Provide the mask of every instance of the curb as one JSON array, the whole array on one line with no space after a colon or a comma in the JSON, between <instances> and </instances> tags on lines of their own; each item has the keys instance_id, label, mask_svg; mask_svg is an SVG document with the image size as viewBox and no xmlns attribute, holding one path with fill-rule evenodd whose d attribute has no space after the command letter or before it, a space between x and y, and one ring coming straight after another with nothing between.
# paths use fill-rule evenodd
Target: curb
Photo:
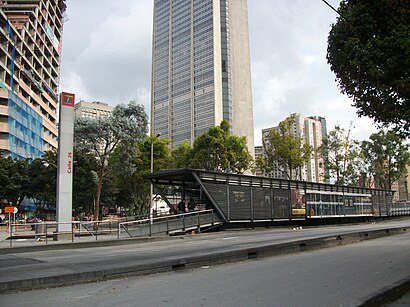
<instances>
[{"instance_id":1,"label":"curb","mask_svg":"<svg viewBox=\"0 0 410 307\"><path fill-rule=\"evenodd\" d=\"M39 246L31 245L15 247L8 247L0 248L0 255L21 253L42 251L57 250L73 249L86 248L98 247L117 246L122 245L143 243L150 242L154 242L168 240L172 240L176 238L165 236L154 236L152 237L142 237L125 239L109 240L105 240L81 242L59 243L52 243L44 245Z\"/></svg>"},{"instance_id":2,"label":"curb","mask_svg":"<svg viewBox=\"0 0 410 307\"><path fill-rule=\"evenodd\" d=\"M0 282L0 293L42 289L52 287L66 286L84 283L94 282L131 276L138 276L187 269L197 268L206 265L215 265L243 261L251 259L263 258L316 250L326 248L346 245L387 236L401 234L407 231L406 227L386 229L343 234L305 240L291 241L291 242L262 245L257 247L253 247L223 251L209 253L197 256L176 256L169 259L147 263L128 266L117 267L92 271L33 278Z\"/></svg>"},{"instance_id":3,"label":"curb","mask_svg":"<svg viewBox=\"0 0 410 307\"><path fill-rule=\"evenodd\" d=\"M399 281L388 287L382 289L378 292L366 298L364 302L358 306L362 307L366 307L381 306L387 303L390 303L398 299L407 294L410 290L410 275L408 277Z\"/></svg>"}]
</instances>

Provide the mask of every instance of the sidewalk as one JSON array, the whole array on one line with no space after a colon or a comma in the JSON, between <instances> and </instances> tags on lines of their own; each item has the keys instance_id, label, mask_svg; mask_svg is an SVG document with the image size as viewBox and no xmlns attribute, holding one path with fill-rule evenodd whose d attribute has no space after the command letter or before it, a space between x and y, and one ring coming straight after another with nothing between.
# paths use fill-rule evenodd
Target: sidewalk
<instances>
[{"instance_id":1,"label":"sidewalk","mask_svg":"<svg viewBox=\"0 0 410 307\"><path fill-rule=\"evenodd\" d=\"M35 251L41 251L67 249L71 249L86 248L108 246L125 245L125 244L155 241L173 239L168 236L162 235L157 235L150 237L126 238L117 239L117 233L99 235L95 236L91 235L74 236L72 239L55 241L54 242L51 231L46 240L44 236L40 236L40 239L36 239L35 232L28 229L19 230L18 235L21 238L16 238L12 240L9 239L9 234L4 227L0 227L0 254L17 253Z\"/></svg>"}]
</instances>

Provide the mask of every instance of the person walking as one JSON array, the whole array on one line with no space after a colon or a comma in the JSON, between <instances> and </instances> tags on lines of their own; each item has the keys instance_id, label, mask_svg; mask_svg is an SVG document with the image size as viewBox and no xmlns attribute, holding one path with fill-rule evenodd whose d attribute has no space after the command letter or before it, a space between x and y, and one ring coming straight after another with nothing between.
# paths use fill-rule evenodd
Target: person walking
<instances>
[{"instance_id":1,"label":"person walking","mask_svg":"<svg viewBox=\"0 0 410 307\"><path fill-rule=\"evenodd\" d=\"M196 204L193 198L191 197L189 202L188 205L188 211L191 212L195 210L195 208Z\"/></svg>"},{"instance_id":2,"label":"person walking","mask_svg":"<svg viewBox=\"0 0 410 307\"><path fill-rule=\"evenodd\" d=\"M183 200L181 200L178 204L178 212L180 215L180 222L182 223L184 218L184 214L186 211L186 202L184 198Z\"/></svg>"}]
</instances>

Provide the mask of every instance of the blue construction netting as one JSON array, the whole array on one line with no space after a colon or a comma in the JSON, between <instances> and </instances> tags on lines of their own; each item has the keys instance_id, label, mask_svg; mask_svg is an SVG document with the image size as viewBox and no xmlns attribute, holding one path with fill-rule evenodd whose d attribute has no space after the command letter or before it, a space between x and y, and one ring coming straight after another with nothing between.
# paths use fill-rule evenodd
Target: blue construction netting
<instances>
[{"instance_id":1,"label":"blue construction netting","mask_svg":"<svg viewBox=\"0 0 410 307\"><path fill-rule=\"evenodd\" d=\"M29 158L33 159L41 157L43 154L43 139L42 118L38 113L11 91L8 91L8 118L9 134L10 154L12 158L23 159Z\"/></svg>"}]
</instances>

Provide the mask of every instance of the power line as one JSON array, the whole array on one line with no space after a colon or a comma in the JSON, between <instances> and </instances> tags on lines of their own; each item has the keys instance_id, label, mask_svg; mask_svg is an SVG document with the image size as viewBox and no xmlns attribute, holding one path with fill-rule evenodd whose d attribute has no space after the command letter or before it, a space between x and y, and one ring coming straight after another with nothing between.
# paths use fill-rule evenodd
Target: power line
<instances>
[{"instance_id":1,"label":"power line","mask_svg":"<svg viewBox=\"0 0 410 307\"><path fill-rule=\"evenodd\" d=\"M347 22L354 28L355 28L353 23L351 22L337 10L330 4L325 0L322 0L322 2L323 2L328 6L342 18Z\"/></svg>"}]
</instances>

